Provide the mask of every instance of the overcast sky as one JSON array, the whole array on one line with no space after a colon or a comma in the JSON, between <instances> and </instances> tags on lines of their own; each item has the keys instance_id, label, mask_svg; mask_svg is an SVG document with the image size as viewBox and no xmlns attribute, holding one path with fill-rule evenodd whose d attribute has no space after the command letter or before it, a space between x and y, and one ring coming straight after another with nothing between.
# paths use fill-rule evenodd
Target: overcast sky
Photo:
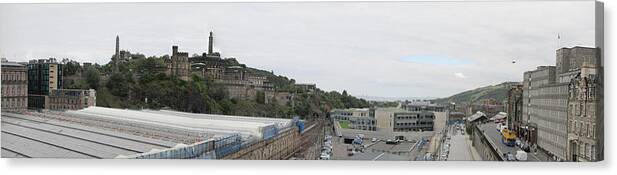
<instances>
[{"instance_id":1,"label":"overcast sky","mask_svg":"<svg viewBox=\"0 0 617 175\"><path fill-rule=\"evenodd\" d=\"M207 50L207 32L213 29L215 37L215 51L220 51L223 57L235 57L242 63L290 77L301 83L315 83L323 90L346 90L353 95L392 97L443 97L474 88L509 81L521 81L523 72L541 65L555 65L555 51L559 46L568 47L577 45L594 47L594 1L564 2L524 2L463 2L323 3L181 3L159 4L154 3L94 4L0 4L0 56L13 61L25 61L37 58L69 58L82 62L107 63L115 51L115 36L120 35L121 49L144 54L148 56L170 54L172 45L179 45L180 50L191 54L201 54ZM556 40L559 32L561 40Z\"/></svg>"}]
</instances>

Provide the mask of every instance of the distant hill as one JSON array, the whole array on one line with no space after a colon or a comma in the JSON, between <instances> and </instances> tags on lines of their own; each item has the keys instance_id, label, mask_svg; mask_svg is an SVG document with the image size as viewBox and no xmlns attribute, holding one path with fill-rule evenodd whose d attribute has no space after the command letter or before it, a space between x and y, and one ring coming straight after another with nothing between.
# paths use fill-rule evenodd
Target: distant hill
<instances>
[{"instance_id":1,"label":"distant hill","mask_svg":"<svg viewBox=\"0 0 617 175\"><path fill-rule=\"evenodd\" d=\"M417 100L425 100L436 99L433 97L391 97L373 96L365 96L361 95L357 97L370 101L379 101L381 102L394 101Z\"/></svg>"},{"instance_id":2,"label":"distant hill","mask_svg":"<svg viewBox=\"0 0 617 175\"><path fill-rule=\"evenodd\" d=\"M511 85L520 84L519 82L505 82L500 84L482 87L475 89L462 92L451 96L446 98L440 98L432 100L436 103L440 103L443 104L447 103L454 102L458 104L465 104L474 103L480 100L484 99L488 99L492 98L500 102L506 99L507 92Z\"/></svg>"}]
</instances>

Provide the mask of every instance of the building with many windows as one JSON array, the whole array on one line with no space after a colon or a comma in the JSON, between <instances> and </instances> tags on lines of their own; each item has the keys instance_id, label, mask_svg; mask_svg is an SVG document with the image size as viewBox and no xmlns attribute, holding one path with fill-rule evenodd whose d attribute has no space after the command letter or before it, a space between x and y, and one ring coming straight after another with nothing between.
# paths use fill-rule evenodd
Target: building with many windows
<instances>
[{"instance_id":1,"label":"building with many windows","mask_svg":"<svg viewBox=\"0 0 617 175\"><path fill-rule=\"evenodd\" d=\"M527 126L531 143L536 144L540 149L545 151L557 161L570 160L567 146L571 145L568 132L571 128L569 126L569 110L571 110L570 101L571 81L581 74L582 67L601 67L601 59L597 48L578 47L572 48L561 48L556 51L556 66L541 66L532 71L528 71L524 73L523 88L523 111L521 120L528 120Z\"/></svg>"},{"instance_id":2,"label":"building with many windows","mask_svg":"<svg viewBox=\"0 0 617 175\"><path fill-rule=\"evenodd\" d=\"M419 131L434 131L434 125L435 113L428 111L411 111L405 110L398 108L379 108L375 110L376 127L378 131L400 132Z\"/></svg>"},{"instance_id":3,"label":"building with many windows","mask_svg":"<svg viewBox=\"0 0 617 175\"><path fill-rule=\"evenodd\" d=\"M438 104L435 104L430 101L420 100L415 100L411 101L404 101L399 103L399 108L410 111L424 111L441 112L445 112L446 108L446 106Z\"/></svg>"},{"instance_id":4,"label":"building with many windows","mask_svg":"<svg viewBox=\"0 0 617 175\"><path fill-rule=\"evenodd\" d=\"M28 108L33 109L41 109L45 107L46 103L46 96L48 96L51 90L57 89L61 89L63 81L62 64L60 64L53 58L48 59L30 60L27 66L28 72Z\"/></svg>"},{"instance_id":5,"label":"building with many windows","mask_svg":"<svg viewBox=\"0 0 617 175\"><path fill-rule=\"evenodd\" d=\"M603 160L604 147L603 107L603 86L602 67L591 65L586 63L580 68L580 72L569 82L568 109L568 128L567 161L598 161Z\"/></svg>"},{"instance_id":6,"label":"building with many windows","mask_svg":"<svg viewBox=\"0 0 617 175\"><path fill-rule=\"evenodd\" d=\"M523 119L523 84L514 84L516 85L511 85L507 92L505 106L507 117L506 116L508 127L513 129L523 140L528 141L530 136L527 126L528 119Z\"/></svg>"},{"instance_id":7,"label":"building with many windows","mask_svg":"<svg viewBox=\"0 0 617 175\"><path fill-rule=\"evenodd\" d=\"M372 131L377 130L376 125L375 113L375 109L365 108L351 108L349 109L334 109L329 113L331 118L340 121L347 121L349 124L349 129L367 130Z\"/></svg>"},{"instance_id":8,"label":"building with many windows","mask_svg":"<svg viewBox=\"0 0 617 175\"><path fill-rule=\"evenodd\" d=\"M96 91L93 89L86 90L76 89L56 89L51 91L46 104L45 109L54 110L77 110L85 108L92 106L96 106Z\"/></svg>"},{"instance_id":9,"label":"building with many windows","mask_svg":"<svg viewBox=\"0 0 617 175\"><path fill-rule=\"evenodd\" d=\"M2 80L1 78L2 98L2 103L1 111L18 112L27 110L28 104L28 82L27 69L25 65L13 62L9 62L3 59L1 63L1 72Z\"/></svg>"}]
</instances>

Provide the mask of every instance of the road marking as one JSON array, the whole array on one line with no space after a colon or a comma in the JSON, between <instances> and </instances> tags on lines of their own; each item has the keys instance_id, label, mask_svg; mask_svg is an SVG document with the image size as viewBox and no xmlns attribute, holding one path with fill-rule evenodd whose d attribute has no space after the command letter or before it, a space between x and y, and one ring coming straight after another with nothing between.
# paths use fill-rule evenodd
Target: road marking
<instances>
[{"instance_id":1,"label":"road marking","mask_svg":"<svg viewBox=\"0 0 617 175\"><path fill-rule=\"evenodd\" d=\"M374 161L375 161L384 155L386 153L381 153L381 154L377 156L373 159L371 160Z\"/></svg>"}]
</instances>

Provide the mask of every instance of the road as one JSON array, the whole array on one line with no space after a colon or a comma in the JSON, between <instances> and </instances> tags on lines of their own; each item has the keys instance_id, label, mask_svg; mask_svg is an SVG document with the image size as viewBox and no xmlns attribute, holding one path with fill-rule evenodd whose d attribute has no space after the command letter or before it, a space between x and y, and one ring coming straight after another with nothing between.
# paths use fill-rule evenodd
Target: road
<instances>
[{"instance_id":1,"label":"road","mask_svg":"<svg viewBox=\"0 0 617 175\"><path fill-rule=\"evenodd\" d=\"M515 155L517 151L522 149L515 147L511 147L507 146L501 142L501 136L500 132L496 130L496 124L494 123L489 122L489 123L479 125L479 128L485 132L489 139L490 142L491 140L501 154L507 153L511 153ZM526 155L528 155L528 160L526 161L540 161L542 160L537 157L539 156L532 154L534 153L530 153Z\"/></svg>"},{"instance_id":2,"label":"road","mask_svg":"<svg viewBox=\"0 0 617 175\"><path fill-rule=\"evenodd\" d=\"M465 135L461 135L461 131L454 130L452 130L449 134L451 138L450 143L450 149L448 159L449 160L461 161L474 160L472 156L471 149L472 149L470 144L466 140L466 139Z\"/></svg>"}]
</instances>

